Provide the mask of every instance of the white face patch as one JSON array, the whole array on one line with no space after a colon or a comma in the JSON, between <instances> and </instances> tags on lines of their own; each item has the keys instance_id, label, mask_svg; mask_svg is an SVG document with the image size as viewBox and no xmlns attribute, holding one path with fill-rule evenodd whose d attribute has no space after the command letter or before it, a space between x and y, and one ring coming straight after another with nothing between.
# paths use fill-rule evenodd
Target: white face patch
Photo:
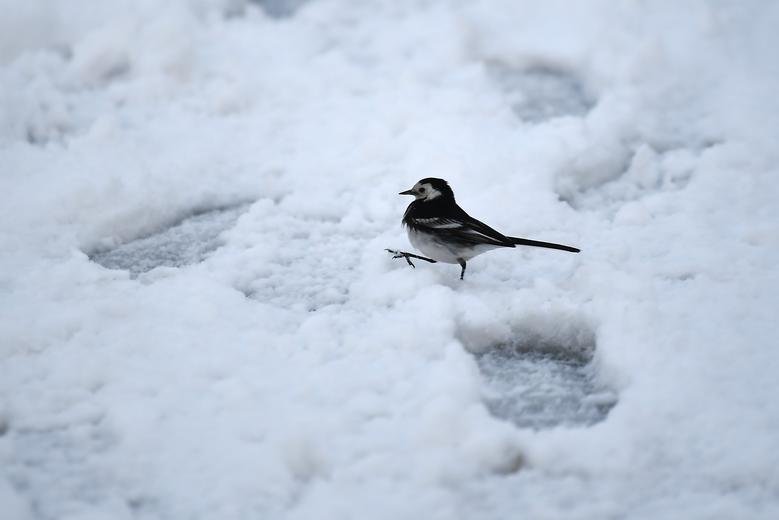
<instances>
[{"instance_id":1,"label":"white face patch","mask_svg":"<svg viewBox=\"0 0 779 520\"><path fill-rule=\"evenodd\" d=\"M441 195L441 192L436 189L429 183L416 183L412 189L415 194L416 200L432 200Z\"/></svg>"}]
</instances>

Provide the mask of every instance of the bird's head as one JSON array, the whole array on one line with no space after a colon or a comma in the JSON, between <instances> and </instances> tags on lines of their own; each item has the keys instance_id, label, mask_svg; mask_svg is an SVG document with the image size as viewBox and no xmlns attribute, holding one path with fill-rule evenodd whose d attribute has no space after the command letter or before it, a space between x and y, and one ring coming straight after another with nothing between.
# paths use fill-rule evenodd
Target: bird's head
<instances>
[{"instance_id":1,"label":"bird's head","mask_svg":"<svg viewBox=\"0 0 779 520\"><path fill-rule=\"evenodd\" d=\"M452 190L444 179L436 178L425 178L418 181L411 189L398 193L402 195L414 195L417 201L421 201L428 202L441 197L448 199L454 200L454 195Z\"/></svg>"}]
</instances>

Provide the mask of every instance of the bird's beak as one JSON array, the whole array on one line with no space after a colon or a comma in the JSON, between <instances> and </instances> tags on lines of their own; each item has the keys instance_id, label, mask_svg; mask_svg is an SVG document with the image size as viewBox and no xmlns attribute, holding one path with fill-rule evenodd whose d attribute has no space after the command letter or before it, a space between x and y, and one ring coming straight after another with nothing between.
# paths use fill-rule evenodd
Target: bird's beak
<instances>
[{"instance_id":1,"label":"bird's beak","mask_svg":"<svg viewBox=\"0 0 779 520\"><path fill-rule=\"evenodd\" d=\"M415 195L414 191L411 189L405 191L399 192L399 195Z\"/></svg>"}]
</instances>

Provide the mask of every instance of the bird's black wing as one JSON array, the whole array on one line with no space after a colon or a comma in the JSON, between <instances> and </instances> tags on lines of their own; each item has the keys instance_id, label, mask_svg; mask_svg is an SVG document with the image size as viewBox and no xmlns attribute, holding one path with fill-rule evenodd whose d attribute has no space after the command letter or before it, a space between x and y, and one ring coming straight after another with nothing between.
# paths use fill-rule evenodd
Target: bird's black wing
<instances>
[{"instance_id":1,"label":"bird's black wing","mask_svg":"<svg viewBox=\"0 0 779 520\"><path fill-rule=\"evenodd\" d=\"M439 236L443 240L450 242L459 243L464 246L487 245L514 247L513 242L507 237L483 223L465 214L464 215L441 217L410 217L405 219L409 226L417 230Z\"/></svg>"}]
</instances>

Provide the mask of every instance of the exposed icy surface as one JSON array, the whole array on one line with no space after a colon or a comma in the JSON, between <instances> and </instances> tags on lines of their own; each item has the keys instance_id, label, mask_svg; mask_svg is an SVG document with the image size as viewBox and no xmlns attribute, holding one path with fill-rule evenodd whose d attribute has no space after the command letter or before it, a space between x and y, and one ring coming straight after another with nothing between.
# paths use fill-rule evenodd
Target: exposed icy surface
<instances>
[{"instance_id":1,"label":"exposed icy surface","mask_svg":"<svg viewBox=\"0 0 779 520\"><path fill-rule=\"evenodd\" d=\"M595 351L595 334L580 325L578 335L571 330L547 338L543 332L526 329L513 341L490 346L484 351L477 354L477 361L485 382L485 401L490 411L498 417L506 419L521 427L539 429L562 425L591 425L604 419L617 400L615 392L598 381L597 366L594 361ZM571 322L558 324L557 331L571 329Z\"/></svg>"},{"instance_id":2,"label":"exposed icy surface","mask_svg":"<svg viewBox=\"0 0 779 520\"><path fill-rule=\"evenodd\" d=\"M542 66L528 68L512 67L499 63L487 63L488 70L505 92L513 110L521 119L530 122L538 122L561 116L583 116L594 104L589 98L581 81L566 71Z\"/></svg>"},{"instance_id":3,"label":"exposed icy surface","mask_svg":"<svg viewBox=\"0 0 779 520\"><path fill-rule=\"evenodd\" d=\"M261 6L266 13L270 16L278 18L283 18L291 16L303 5L309 0L248 0L254 3Z\"/></svg>"},{"instance_id":4,"label":"exposed icy surface","mask_svg":"<svg viewBox=\"0 0 779 520\"><path fill-rule=\"evenodd\" d=\"M778 4L754 0L680 3L546 0L257 2L245 0L0 0L0 424L0 517L4 520L408 519L779 519L779 319L779 148ZM407 201L395 195L426 175L447 178L465 210L505 233L581 246L582 254L522 248L491 252L469 262L467 279L460 283L458 266L393 262L383 248L409 249L399 222ZM203 208L233 208L252 200L242 214L219 213L181 220Z\"/></svg>"},{"instance_id":5,"label":"exposed icy surface","mask_svg":"<svg viewBox=\"0 0 779 520\"><path fill-rule=\"evenodd\" d=\"M502 346L479 356L478 363L488 385L486 403L491 412L498 417L507 419L521 427L540 429L561 425L589 425L603 420L616 401L616 395L604 388L600 388L593 381L590 367L583 363L532 352L520 353L510 347Z\"/></svg>"},{"instance_id":6,"label":"exposed icy surface","mask_svg":"<svg viewBox=\"0 0 779 520\"><path fill-rule=\"evenodd\" d=\"M94 253L90 259L110 269L119 269L128 270L133 276L161 266L172 267L179 267L203 261L209 253L221 246L220 234L232 226L240 215L246 210L246 205L232 208L208 210L199 213L149 236L134 240L105 251Z\"/></svg>"}]
</instances>

